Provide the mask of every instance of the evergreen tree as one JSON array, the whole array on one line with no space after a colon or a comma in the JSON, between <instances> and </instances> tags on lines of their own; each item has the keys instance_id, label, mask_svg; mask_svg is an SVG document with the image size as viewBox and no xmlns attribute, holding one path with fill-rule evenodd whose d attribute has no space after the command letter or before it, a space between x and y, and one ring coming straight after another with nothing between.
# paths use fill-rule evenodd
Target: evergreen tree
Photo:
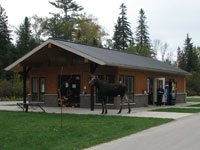
<instances>
[{"instance_id":1,"label":"evergreen tree","mask_svg":"<svg viewBox=\"0 0 200 150\"><path fill-rule=\"evenodd\" d=\"M115 29L113 39L114 43L113 41L113 48L116 49L121 50L122 48L121 44L122 46L122 41L121 37L122 39L121 34L121 19L122 18L118 17L117 24L115 25Z\"/></svg>"},{"instance_id":2,"label":"evergreen tree","mask_svg":"<svg viewBox=\"0 0 200 150\"><path fill-rule=\"evenodd\" d=\"M178 65L178 67L184 70L186 70L186 64L187 66L186 62L186 58L185 53L179 48L181 47L178 47L177 52L178 59L177 57Z\"/></svg>"},{"instance_id":3,"label":"evergreen tree","mask_svg":"<svg viewBox=\"0 0 200 150\"><path fill-rule=\"evenodd\" d=\"M20 57L31 50L36 47L39 43L37 43L35 39L32 37L31 30L31 25L29 19L26 17L25 16L24 22L25 23L21 24L17 32L18 37L17 41L18 57Z\"/></svg>"},{"instance_id":4,"label":"evergreen tree","mask_svg":"<svg viewBox=\"0 0 200 150\"><path fill-rule=\"evenodd\" d=\"M128 20L126 16L126 13L127 9L124 3L122 3L120 7L121 11L120 16L118 18L116 26L115 24L115 29L113 38L114 44L114 48L125 51L125 49L127 49L132 43L133 45L133 40L132 33L131 29L130 24L127 20Z\"/></svg>"},{"instance_id":5,"label":"evergreen tree","mask_svg":"<svg viewBox=\"0 0 200 150\"><path fill-rule=\"evenodd\" d=\"M84 9L83 8L83 7L77 4L72 0L55 0L55 2L50 2L50 4L51 4L57 8L60 9L62 9L64 13L64 19L65 17L66 21L69 21L69 19L73 19L71 18L76 17L78 16L78 12Z\"/></svg>"},{"instance_id":6,"label":"evergreen tree","mask_svg":"<svg viewBox=\"0 0 200 150\"><path fill-rule=\"evenodd\" d=\"M6 14L5 10L0 4L0 78L2 78L8 74L3 70L5 66L6 67L12 60L13 62L13 55L12 51L14 51L14 47L11 42L10 33L9 29L8 28L8 18Z\"/></svg>"},{"instance_id":7,"label":"evergreen tree","mask_svg":"<svg viewBox=\"0 0 200 150\"><path fill-rule=\"evenodd\" d=\"M197 50L193 45L192 41L191 43L191 37L190 39L189 35L188 33L184 44L185 45L182 51L181 52L180 47L177 52L178 52L178 57L179 67L184 70L189 71L187 72L198 71L199 69L199 64Z\"/></svg>"},{"instance_id":8,"label":"evergreen tree","mask_svg":"<svg viewBox=\"0 0 200 150\"><path fill-rule=\"evenodd\" d=\"M149 36L147 23L146 20L147 19L145 15L145 13L142 8L139 13L140 14L138 22L138 26L136 30L136 39L135 37L136 45L137 53L138 53L145 56L152 56L154 54L152 49L151 48L151 44Z\"/></svg>"}]
</instances>

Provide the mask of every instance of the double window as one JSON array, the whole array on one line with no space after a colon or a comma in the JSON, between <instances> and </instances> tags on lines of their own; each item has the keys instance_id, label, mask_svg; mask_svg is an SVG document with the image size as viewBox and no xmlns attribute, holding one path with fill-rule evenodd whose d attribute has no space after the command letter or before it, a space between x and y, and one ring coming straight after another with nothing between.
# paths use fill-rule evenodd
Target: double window
<instances>
[{"instance_id":1,"label":"double window","mask_svg":"<svg viewBox=\"0 0 200 150\"><path fill-rule=\"evenodd\" d=\"M46 88L46 79L44 78L32 78L32 101L39 101L44 102L45 98L44 99Z\"/></svg>"},{"instance_id":2,"label":"double window","mask_svg":"<svg viewBox=\"0 0 200 150\"><path fill-rule=\"evenodd\" d=\"M122 83L126 84L127 88L127 95L131 103L132 102L133 104L134 100L134 79L135 81L134 76L128 76L120 75L119 80L120 83Z\"/></svg>"}]
</instances>

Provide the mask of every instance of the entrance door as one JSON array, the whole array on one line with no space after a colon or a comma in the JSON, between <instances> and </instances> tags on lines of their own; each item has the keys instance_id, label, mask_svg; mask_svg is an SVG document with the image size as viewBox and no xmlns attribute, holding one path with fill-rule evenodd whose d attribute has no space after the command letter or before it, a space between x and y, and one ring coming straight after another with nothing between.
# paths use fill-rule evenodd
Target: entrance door
<instances>
[{"instance_id":1,"label":"entrance door","mask_svg":"<svg viewBox=\"0 0 200 150\"><path fill-rule=\"evenodd\" d=\"M165 78L154 78L153 81L153 97L154 103L157 103L157 90L161 84L162 86L162 88L165 89ZM165 95L164 93L162 100L163 103L165 103Z\"/></svg>"},{"instance_id":2,"label":"entrance door","mask_svg":"<svg viewBox=\"0 0 200 150\"><path fill-rule=\"evenodd\" d=\"M70 108L72 106L79 107L80 105L80 75L61 75L63 76L59 76L59 81L58 86L59 84L58 88L59 86L61 91L61 96L65 96L65 97L69 98L69 103L67 104Z\"/></svg>"}]
</instances>

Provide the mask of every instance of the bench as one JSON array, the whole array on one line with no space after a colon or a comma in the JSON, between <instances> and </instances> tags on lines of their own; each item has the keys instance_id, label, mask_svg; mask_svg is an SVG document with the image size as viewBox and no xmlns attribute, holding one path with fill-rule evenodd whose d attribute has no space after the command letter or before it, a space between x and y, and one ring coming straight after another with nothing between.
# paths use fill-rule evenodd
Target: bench
<instances>
[{"instance_id":1,"label":"bench","mask_svg":"<svg viewBox=\"0 0 200 150\"><path fill-rule=\"evenodd\" d=\"M43 102L30 102L28 103L17 103L17 107L18 105L23 111L28 112L29 106L34 107L39 107L44 113L45 111L41 105L45 103Z\"/></svg>"}]
</instances>

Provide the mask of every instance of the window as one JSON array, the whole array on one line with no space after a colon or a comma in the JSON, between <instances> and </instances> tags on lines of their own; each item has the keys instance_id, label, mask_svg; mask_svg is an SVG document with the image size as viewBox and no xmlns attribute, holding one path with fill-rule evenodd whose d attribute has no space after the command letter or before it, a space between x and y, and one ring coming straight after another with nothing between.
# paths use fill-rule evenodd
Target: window
<instances>
[{"instance_id":1,"label":"window","mask_svg":"<svg viewBox=\"0 0 200 150\"><path fill-rule=\"evenodd\" d=\"M133 104L134 100L134 77L132 76L126 76L126 81L127 91L127 95L131 103L132 102Z\"/></svg>"},{"instance_id":2,"label":"window","mask_svg":"<svg viewBox=\"0 0 200 150\"><path fill-rule=\"evenodd\" d=\"M72 63L75 64L84 64L84 58L77 55L73 55L72 58Z\"/></svg>"},{"instance_id":3,"label":"window","mask_svg":"<svg viewBox=\"0 0 200 150\"><path fill-rule=\"evenodd\" d=\"M32 101L37 101L38 91L38 78L32 78Z\"/></svg>"},{"instance_id":4,"label":"window","mask_svg":"<svg viewBox=\"0 0 200 150\"><path fill-rule=\"evenodd\" d=\"M46 91L45 86L45 78L40 78L40 101L44 102L44 100L45 98L44 99L45 93L45 89Z\"/></svg>"},{"instance_id":5,"label":"window","mask_svg":"<svg viewBox=\"0 0 200 150\"><path fill-rule=\"evenodd\" d=\"M46 83L45 78L32 78L32 101L39 101L37 100L42 101L44 101L45 92L46 88Z\"/></svg>"},{"instance_id":6,"label":"window","mask_svg":"<svg viewBox=\"0 0 200 150\"><path fill-rule=\"evenodd\" d=\"M119 79L119 83L124 83L124 75L120 75Z\"/></svg>"},{"instance_id":7,"label":"window","mask_svg":"<svg viewBox=\"0 0 200 150\"><path fill-rule=\"evenodd\" d=\"M104 75L99 75L97 76L100 80L104 80Z\"/></svg>"}]
</instances>

